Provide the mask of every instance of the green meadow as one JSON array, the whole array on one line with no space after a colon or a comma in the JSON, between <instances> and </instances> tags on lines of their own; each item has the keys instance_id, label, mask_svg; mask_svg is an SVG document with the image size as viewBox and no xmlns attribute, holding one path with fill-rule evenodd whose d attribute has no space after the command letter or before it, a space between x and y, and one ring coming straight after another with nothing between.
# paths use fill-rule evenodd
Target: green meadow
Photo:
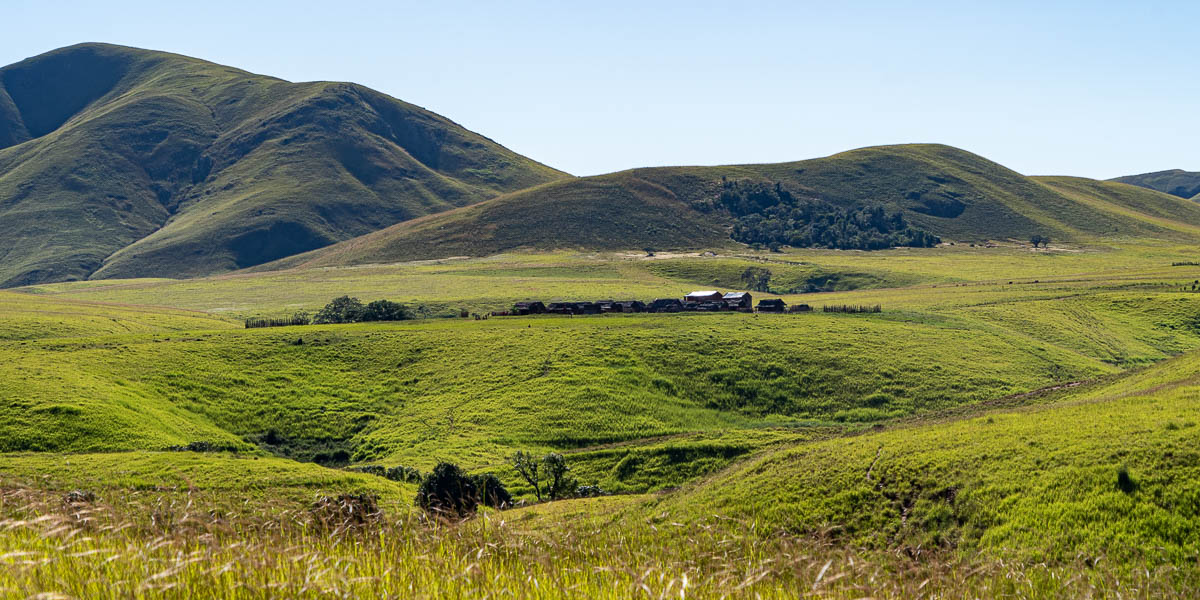
<instances>
[{"instance_id":1,"label":"green meadow","mask_svg":"<svg viewBox=\"0 0 1200 600\"><path fill-rule=\"evenodd\" d=\"M806 597L1049 597L1060 595L1186 597L1197 581L1200 472L1197 468L1200 329L1200 266L1171 266L1197 258L1189 246L1115 243L1097 247L1058 246L1036 251L1014 244L859 252L817 250L659 254L558 252L229 275L189 280L113 280L41 285L0 293L0 498L0 597L52 592L74 597L299 596L412 594L415 598L513 593L522 597ZM483 314L525 300L675 297L696 288L740 289L751 266L771 270L768 296L817 307L808 314L661 314L456 318L460 310ZM407 466L426 472L442 460L498 476L526 507L485 513L461 524L432 523L411 507L416 486L348 469L365 465ZM400 322L243 329L241 318L313 311L342 294L404 302L421 318ZM563 453L578 484L598 485L613 495L540 504L507 460L517 450ZM374 496L380 520L322 532L312 504L315 497L347 493ZM879 314L824 314L824 304L882 304ZM61 500L72 489L90 490L98 498L82 506Z\"/></svg>"}]
</instances>

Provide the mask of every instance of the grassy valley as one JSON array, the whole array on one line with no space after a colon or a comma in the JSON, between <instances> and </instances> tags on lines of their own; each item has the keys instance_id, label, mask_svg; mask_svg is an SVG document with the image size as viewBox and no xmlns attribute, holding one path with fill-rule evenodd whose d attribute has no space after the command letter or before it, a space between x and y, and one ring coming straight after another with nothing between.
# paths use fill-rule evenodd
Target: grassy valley
<instances>
[{"instance_id":1,"label":"grassy valley","mask_svg":"<svg viewBox=\"0 0 1200 600\"><path fill-rule=\"evenodd\" d=\"M438 115L351 83L292 83L173 54L83 43L0 68L0 279L0 338L0 598L476 598L911 598L1194 597L1200 583L1200 211L1190 173L1170 171L1110 181L1022 174L963 150L933 143L874 147L798 162L700 167L658 167L576 178L527 159ZM517 314L513 303L677 299L695 290L739 291L807 311L735 310L721 301L689 304L714 311Z\"/></svg>"}]
</instances>

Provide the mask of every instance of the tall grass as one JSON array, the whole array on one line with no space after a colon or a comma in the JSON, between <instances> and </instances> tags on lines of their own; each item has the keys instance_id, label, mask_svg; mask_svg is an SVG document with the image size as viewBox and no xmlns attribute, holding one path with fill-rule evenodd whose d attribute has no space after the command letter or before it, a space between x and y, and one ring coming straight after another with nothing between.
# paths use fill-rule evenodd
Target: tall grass
<instances>
[{"instance_id":1,"label":"tall grass","mask_svg":"<svg viewBox=\"0 0 1200 600\"><path fill-rule=\"evenodd\" d=\"M508 520L506 512L456 525L427 520L413 514L383 515L367 526L322 526L306 508L274 509L193 495L171 498L134 494L114 503L72 504L26 487L0 491L0 596L54 598L354 598L377 597L430 598L812 598L1088 597L1159 598L1188 597L1198 581L1196 573L1165 569L1015 563L984 556L867 554L817 538L757 532L754 525L717 518L693 524L622 518L542 528Z\"/></svg>"}]
</instances>

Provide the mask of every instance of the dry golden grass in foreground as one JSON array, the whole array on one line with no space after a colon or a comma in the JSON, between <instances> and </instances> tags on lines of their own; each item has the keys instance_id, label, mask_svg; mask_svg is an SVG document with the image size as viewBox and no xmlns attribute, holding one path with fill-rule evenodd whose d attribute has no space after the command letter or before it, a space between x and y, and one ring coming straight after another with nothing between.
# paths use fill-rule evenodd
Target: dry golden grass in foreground
<instances>
[{"instance_id":1,"label":"dry golden grass in foreground","mask_svg":"<svg viewBox=\"0 0 1200 600\"><path fill-rule=\"evenodd\" d=\"M494 514L457 525L431 522L399 509L400 516L346 512L331 520L313 508L239 504L194 494L129 493L117 500L70 498L26 488L10 488L0 493L0 597L7 598L606 598L1004 598L1079 597L1164 598L1192 596L1199 579L1194 571L1120 567L1104 563L1065 565L1024 564L986 557L962 557L949 552L908 555L858 552L825 540L759 532L747 524L716 518L701 523L685 524L622 516L536 529L522 524L521 511Z\"/></svg>"}]
</instances>

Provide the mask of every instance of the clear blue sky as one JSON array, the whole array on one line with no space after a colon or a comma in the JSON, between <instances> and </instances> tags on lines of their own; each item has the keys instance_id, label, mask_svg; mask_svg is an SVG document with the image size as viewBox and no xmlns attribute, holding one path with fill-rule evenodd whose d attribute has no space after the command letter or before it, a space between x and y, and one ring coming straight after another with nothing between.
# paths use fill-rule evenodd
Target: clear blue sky
<instances>
[{"instance_id":1,"label":"clear blue sky","mask_svg":"<svg viewBox=\"0 0 1200 600\"><path fill-rule=\"evenodd\" d=\"M803 159L868 145L938 141L971 150L1027 174L1067 174L1102 178L1169 168L1200 169L1200 3L1194 1L988 2L702 2L399 2L122 1L96 2L4 0L0 65L76 42L101 41L177 52L291 80L345 80L357 82L436 111L521 153L574 174L594 174L638 166L772 162Z\"/></svg>"}]
</instances>

